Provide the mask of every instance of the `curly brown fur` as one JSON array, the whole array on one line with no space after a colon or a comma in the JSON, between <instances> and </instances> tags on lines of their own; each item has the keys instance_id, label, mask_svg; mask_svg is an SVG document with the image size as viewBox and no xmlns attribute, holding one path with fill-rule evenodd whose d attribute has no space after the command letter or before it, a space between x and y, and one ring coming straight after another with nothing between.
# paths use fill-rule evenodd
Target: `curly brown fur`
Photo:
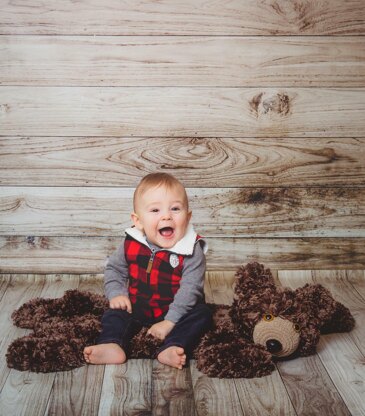
<instances>
[{"instance_id":1,"label":"curly brown fur","mask_svg":"<svg viewBox=\"0 0 365 416\"><path fill-rule=\"evenodd\" d=\"M347 332L353 329L355 321L348 308L334 299L330 291L321 285L319 284L306 284L306 285L295 290L296 297L301 305L301 311L311 317L311 319L317 319L320 330L321 333L342 332Z\"/></svg>"},{"instance_id":2,"label":"curly brown fur","mask_svg":"<svg viewBox=\"0 0 365 416\"><path fill-rule=\"evenodd\" d=\"M44 298L36 298L29 301L24 304L12 313L11 317L15 325L19 327L33 329L38 322L53 317L68 318L76 315L79 316L89 314L101 317L103 313L108 307L108 301L104 296L91 292L75 290L67 290L63 297L54 299Z\"/></svg>"},{"instance_id":3,"label":"curly brown fur","mask_svg":"<svg viewBox=\"0 0 365 416\"><path fill-rule=\"evenodd\" d=\"M47 372L69 370L83 365L84 361L82 352L85 345L85 340L79 337L70 339L67 335L62 334L51 338L45 337L39 337L31 335L20 338L14 341L9 347L7 355L7 361L8 367L23 371L28 370L36 372Z\"/></svg>"},{"instance_id":4,"label":"curly brown fur","mask_svg":"<svg viewBox=\"0 0 365 416\"><path fill-rule=\"evenodd\" d=\"M209 304L213 313L213 327L202 339L194 353L198 369L211 377L259 377L270 374L274 370L273 356L264 346L253 343L253 334L257 324L262 323L264 314L280 318L277 322L286 322L293 332L292 324L298 326L295 355L301 356L314 354L321 333L349 331L354 327L354 319L347 308L335 300L327 289L320 285L306 285L295 290L276 286L270 270L258 263L250 263L237 270L233 304L230 306ZM8 366L16 369L43 372L67 370L84 365L83 350L86 345L94 344L99 333L101 316L108 307L107 299L94 293L70 290L60 299L34 299L26 303L12 314L12 318L17 326L32 329L33 333L16 340L9 346L7 356ZM161 342L146 333L148 328L143 328L131 341L127 355L132 358L144 358L155 357Z\"/></svg>"},{"instance_id":5,"label":"curly brown fur","mask_svg":"<svg viewBox=\"0 0 365 416\"><path fill-rule=\"evenodd\" d=\"M300 342L295 354L301 356L309 355L315 352L321 333L350 331L354 325L354 319L348 309L334 299L329 291L320 284L308 284L295 290L276 286L270 270L257 263L251 263L243 267L239 268L236 274L236 283L233 303L230 315L238 331L242 336L252 339L253 332L255 327L265 314L269 313L276 317L280 317L290 321L300 326Z\"/></svg>"},{"instance_id":6,"label":"curly brown fur","mask_svg":"<svg viewBox=\"0 0 365 416\"><path fill-rule=\"evenodd\" d=\"M162 345L162 341L146 333L148 329L147 327L141 329L132 339L128 348L128 356L131 358L155 358L157 349Z\"/></svg>"},{"instance_id":7,"label":"curly brown fur","mask_svg":"<svg viewBox=\"0 0 365 416\"><path fill-rule=\"evenodd\" d=\"M78 367L84 364L83 351L84 347L94 343L100 331L101 316L109 305L105 297L91 292L83 292L76 290L68 290L62 298L52 299L36 298L26 303L12 314L12 319L17 326L33 329L33 333L13 341L8 348L6 356L8 367L20 370L29 370L37 372L43 372L67 370Z\"/></svg>"},{"instance_id":8,"label":"curly brown fur","mask_svg":"<svg viewBox=\"0 0 365 416\"><path fill-rule=\"evenodd\" d=\"M352 330L354 324L354 320L349 310L334 299L329 291L320 285L307 285L296 290L276 286L271 272L262 265L257 263L250 263L239 268L236 274L236 279L233 304L228 311L231 322L224 315L228 310L220 311L221 319L215 319L216 326L204 336L195 353L198 368L203 372L211 376L222 377L258 377L269 374L274 369L272 361L275 357L265 349L263 345L255 344L253 340L253 334L256 327L263 319L264 315L270 314L273 320L277 317L298 328L299 338L292 356L305 356L315 353L321 332L339 332ZM219 310L219 306L214 308L215 312Z\"/></svg>"},{"instance_id":9,"label":"curly brown fur","mask_svg":"<svg viewBox=\"0 0 365 416\"><path fill-rule=\"evenodd\" d=\"M265 350L265 348L259 345L254 345L249 341L243 338L235 331L218 330L210 332L204 336L195 351L194 355L199 370L211 377L228 378L238 378L243 377L247 378L260 377L270 374L274 368L272 360L272 355Z\"/></svg>"}]
</instances>

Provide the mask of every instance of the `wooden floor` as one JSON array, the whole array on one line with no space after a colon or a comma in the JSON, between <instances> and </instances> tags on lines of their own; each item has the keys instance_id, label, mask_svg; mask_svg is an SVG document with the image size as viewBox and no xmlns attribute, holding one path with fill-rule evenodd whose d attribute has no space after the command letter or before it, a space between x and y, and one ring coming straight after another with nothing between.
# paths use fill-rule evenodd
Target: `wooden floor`
<instances>
[{"instance_id":1,"label":"wooden floor","mask_svg":"<svg viewBox=\"0 0 365 416\"><path fill-rule=\"evenodd\" d=\"M151 360L130 360L126 364L117 366L87 366L68 372L41 374L11 370L6 367L5 355L9 342L27 332L13 326L10 317L12 311L26 301L37 296L48 297L61 296L65 290L73 288L101 291L101 276L89 275L2 275L0 282L0 332L1 336L0 377L0 415L151 415L253 415L365 415L365 409L365 332L363 323L365 319L365 274L361 271L289 271L279 271L276 276L282 285L294 287L301 286L306 282L320 282L330 289L336 298L348 306L358 322L352 333L328 335L321 338L317 355L279 363L275 372L266 378L225 380L208 378L197 370L193 361L182 371L169 368ZM233 273L209 272L206 288L207 300L219 303L230 303L232 296Z\"/></svg>"}]
</instances>

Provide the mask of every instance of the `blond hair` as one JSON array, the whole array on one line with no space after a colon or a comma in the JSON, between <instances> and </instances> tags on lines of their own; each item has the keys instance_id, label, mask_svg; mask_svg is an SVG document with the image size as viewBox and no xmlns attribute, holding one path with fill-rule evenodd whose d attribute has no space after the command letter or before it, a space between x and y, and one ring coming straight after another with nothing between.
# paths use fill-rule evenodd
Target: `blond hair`
<instances>
[{"instance_id":1,"label":"blond hair","mask_svg":"<svg viewBox=\"0 0 365 416\"><path fill-rule=\"evenodd\" d=\"M156 187L163 186L167 188L167 189L178 188L180 187L183 193L184 204L185 202L188 209L189 206L187 194L185 188L179 180L170 174L166 173L151 173L142 178L142 179L135 190L133 198L133 203L134 211L136 211L136 202L148 189Z\"/></svg>"}]
</instances>

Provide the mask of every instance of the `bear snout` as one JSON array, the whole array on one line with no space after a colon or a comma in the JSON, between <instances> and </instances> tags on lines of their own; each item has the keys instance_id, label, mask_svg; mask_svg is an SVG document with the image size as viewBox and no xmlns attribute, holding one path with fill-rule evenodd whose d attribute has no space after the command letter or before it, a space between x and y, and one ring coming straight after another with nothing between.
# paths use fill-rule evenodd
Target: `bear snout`
<instances>
[{"instance_id":1,"label":"bear snout","mask_svg":"<svg viewBox=\"0 0 365 416\"><path fill-rule=\"evenodd\" d=\"M300 341L300 333L298 330L298 326L289 320L279 317L275 317L269 314L265 314L262 320L259 321L256 325L253 332L253 340L254 342L263 346L273 355L279 357L287 357L294 353L298 348Z\"/></svg>"}]
</instances>

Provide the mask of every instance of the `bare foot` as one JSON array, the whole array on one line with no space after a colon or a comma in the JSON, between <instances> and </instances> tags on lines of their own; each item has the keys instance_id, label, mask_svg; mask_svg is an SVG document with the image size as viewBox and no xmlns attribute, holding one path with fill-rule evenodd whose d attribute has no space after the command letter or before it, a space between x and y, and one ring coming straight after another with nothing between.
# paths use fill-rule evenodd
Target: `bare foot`
<instances>
[{"instance_id":1,"label":"bare foot","mask_svg":"<svg viewBox=\"0 0 365 416\"><path fill-rule=\"evenodd\" d=\"M84 357L86 362L92 364L123 364L126 360L126 355L124 351L118 344L112 343L102 344L85 347L84 352Z\"/></svg>"},{"instance_id":2,"label":"bare foot","mask_svg":"<svg viewBox=\"0 0 365 416\"><path fill-rule=\"evenodd\" d=\"M183 348L175 346L172 346L167 348L160 353L159 353L157 358L160 363L168 365L175 368L182 369L186 362L186 356Z\"/></svg>"}]
</instances>

